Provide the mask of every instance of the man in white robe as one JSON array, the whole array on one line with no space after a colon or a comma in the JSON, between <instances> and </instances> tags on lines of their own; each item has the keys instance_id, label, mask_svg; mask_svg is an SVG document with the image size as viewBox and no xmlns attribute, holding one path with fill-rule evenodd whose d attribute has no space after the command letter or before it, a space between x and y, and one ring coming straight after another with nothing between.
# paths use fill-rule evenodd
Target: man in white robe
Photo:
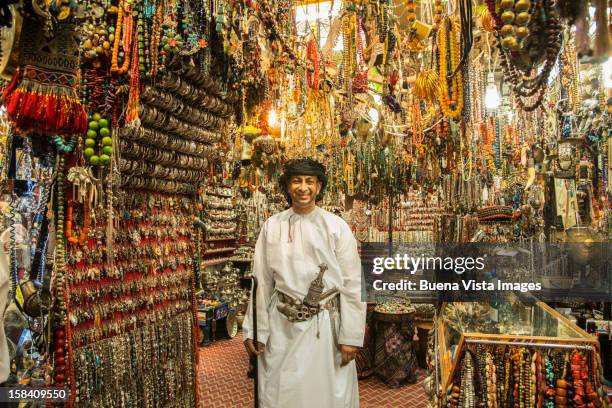
<instances>
[{"instance_id":1,"label":"man in white robe","mask_svg":"<svg viewBox=\"0 0 612 408\"><path fill-rule=\"evenodd\" d=\"M269 408L355 408L359 406L358 382L354 358L364 339L366 304L361 301L361 264L356 241L348 225L339 217L316 206L316 202L324 191L327 180L324 165L309 159L298 159L288 162L280 182L292 208L268 218L262 228L256 245L253 272L258 280L257 299L257 326L258 345L253 342L254 335L251 320L252 312L250 303L244 320L245 346L249 355L258 355L260 407ZM282 310L288 299L298 308L323 264L328 268L323 276L323 293L335 293L319 301L320 311L309 319L301 321L291 321Z\"/></svg>"}]
</instances>

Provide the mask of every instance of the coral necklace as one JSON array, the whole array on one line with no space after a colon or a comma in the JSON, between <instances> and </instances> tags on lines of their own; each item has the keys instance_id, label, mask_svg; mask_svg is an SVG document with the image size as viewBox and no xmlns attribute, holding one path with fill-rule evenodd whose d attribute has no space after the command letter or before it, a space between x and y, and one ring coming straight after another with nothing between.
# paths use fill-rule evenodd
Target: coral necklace
<instances>
[{"instance_id":1,"label":"coral necklace","mask_svg":"<svg viewBox=\"0 0 612 408\"><path fill-rule=\"evenodd\" d=\"M130 53L131 49L130 45L132 38L133 20L130 7L125 5L123 0L120 0L118 11L117 21L115 33L115 37L113 46L111 64L111 72L117 73L121 75L128 71L130 63ZM121 40L123 40L124 59L121 67L118 66L119 45ZM122 37L122 28L124 25L123 38ZM128 14L127 15L124 22L124 14Z\"/></svg>"}]
</instances>

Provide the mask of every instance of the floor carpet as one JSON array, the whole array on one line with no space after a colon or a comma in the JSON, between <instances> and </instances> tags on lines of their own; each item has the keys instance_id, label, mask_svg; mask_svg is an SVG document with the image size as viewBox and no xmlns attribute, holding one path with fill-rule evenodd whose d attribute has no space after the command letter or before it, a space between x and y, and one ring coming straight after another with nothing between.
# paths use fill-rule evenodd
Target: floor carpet
<instances>
[{"instance_id":1,"label":"floor carpet","mask_svg":"<svg viewBox=\"0 0 612 408\"><path fill-rule=\"evenodd\" d=\"M231 340L221 340L214 343L210 347L199 348L199 359L198 376L201 408L249 408L253 406L252 381L246 377L248 362L242 343L242 339L240 335ZM427 404L427 398L421 383L423 376L421 375L418 383L397 389L391 389L374 377L359 381L361 408L425 408Z\"/></svg>"}]
</instances>

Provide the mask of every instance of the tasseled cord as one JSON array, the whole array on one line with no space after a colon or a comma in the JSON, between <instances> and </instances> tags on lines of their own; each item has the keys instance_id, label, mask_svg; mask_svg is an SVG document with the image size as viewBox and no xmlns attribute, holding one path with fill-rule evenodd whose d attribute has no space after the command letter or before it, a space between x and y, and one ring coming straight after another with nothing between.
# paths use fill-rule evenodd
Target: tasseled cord
<instances>
[{"instance_id":1,"label":"tasseled cord","mask_svg":"<svg viewBox=\"0 0 612 408\"><path fill-rule=\"evenodd\" d=\"M289 218L289 222L288 237L288 242L293 242L292 224L292 219L295 215L296 214L292 214Z\"/></svg>"},{"instance_id":2,"label":"tasseled cord","mask_svg":"<svg viewBox=\"0 0 612 408\"><path fill-rule=\"evenodd\" d=\"M289 219L288 239L288 242L293 242L292 223L292 219L295 215L296 214L292 214ZM320 313L317 313L317 339L321 338L320 337L320 322L319 324Z\"/></svg>"}]
</instances>

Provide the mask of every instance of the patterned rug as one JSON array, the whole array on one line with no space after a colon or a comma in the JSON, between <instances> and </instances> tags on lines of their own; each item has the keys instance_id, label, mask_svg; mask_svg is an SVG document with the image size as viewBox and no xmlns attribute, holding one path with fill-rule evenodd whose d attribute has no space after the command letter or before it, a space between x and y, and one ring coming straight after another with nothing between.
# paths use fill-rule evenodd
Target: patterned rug
<instances>
[{"instance_id":1,"label":"patterned rug","mask_svg":"<svg viewBox=\"0 0 612 408\"><path fill-rule=\"evenodd\" d=\"M246 377L248 362L242 342L242 335L238 336L231 340L221 340L208 347L200 348L198 373L201 408L249 408L253 406L253 382ZM425 408L427 404L427 398L421 384L423 377L422 373L417 383L396 389L392 389L373 377L359 381L361 408Z\"/></svg>"}]
</instances>

